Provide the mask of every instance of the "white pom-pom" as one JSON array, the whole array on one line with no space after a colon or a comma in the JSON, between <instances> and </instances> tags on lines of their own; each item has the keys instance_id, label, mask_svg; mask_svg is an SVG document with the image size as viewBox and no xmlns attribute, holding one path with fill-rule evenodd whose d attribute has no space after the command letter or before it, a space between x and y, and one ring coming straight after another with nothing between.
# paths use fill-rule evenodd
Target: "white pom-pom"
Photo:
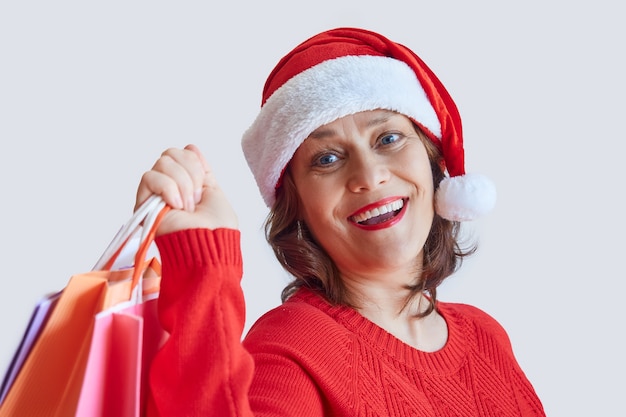
<instances>
[{"instance_id":1,"label":"white pom-pom","mask_svg":"<svg viewBox=\"0 0 626 417\"><path fill-rule=\"evenodd\" d=\"M491 180L485 176L473 173L455 177L445 178L440 184L436 194L435 205L436 203L436 212L443 218L453 221L467 221L476 219L486 214L494 208L496 200L496 191L495 186Z\"/></svg>"}]
</instances>

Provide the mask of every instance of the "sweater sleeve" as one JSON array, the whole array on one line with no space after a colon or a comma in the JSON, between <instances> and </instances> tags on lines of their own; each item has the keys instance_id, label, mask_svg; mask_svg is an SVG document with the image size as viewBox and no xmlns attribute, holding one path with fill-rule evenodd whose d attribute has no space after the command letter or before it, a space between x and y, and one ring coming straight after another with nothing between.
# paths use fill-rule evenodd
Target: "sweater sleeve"
<instances>
[{"instance_id":1,"label":"sweater sleeve","mask_svg":"<svg viewBox=\"0 0 626 417\"><path fill-rule=\"evenodd\" d=\"M322 387L318 384L324 378L320 375L329 361L336 361L342 356L329 354L329 350L334 353L336 349L329 349L322 341L322 332L315 331L309 332L302 329L319 328L327 323L320 323L319 316L308 313L311 309L301 303L297 305L289 301L265 314L254 323L243 342L244 346L254 359L255 371L249 394L250 403L256 417L290 417L297 416L320 417L325 415L325 400L321 393Z\"/></svg>"},{"instance_id":2,"label":"sweater sleeve","mask_svg":"<svg viewBox=\"0 0 626 417\"><path fill-rule=\"evenodd\" d=\"M191 229L161 236L156 239L162 262L162 275L159 299L159 318L169 337L153 361L150 371L150 389L146 413L151 417L198 416L252 416L248 399L248 392L254 369L252 358L240 343L245 320L245 303L240 283L242 276L242 263L239 231L230 229Z\"/></svg>"}]
</instances>

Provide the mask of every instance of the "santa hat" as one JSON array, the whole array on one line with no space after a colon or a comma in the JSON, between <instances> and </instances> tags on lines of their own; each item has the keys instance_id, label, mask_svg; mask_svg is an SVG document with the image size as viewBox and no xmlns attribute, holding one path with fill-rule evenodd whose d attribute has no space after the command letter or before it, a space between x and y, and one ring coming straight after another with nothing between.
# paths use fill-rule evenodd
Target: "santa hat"
<instances>
[{"instance_id":1,"label":"santa hat","mask_svg":"<svg viewBox=\"0 0 626 417\"><path fill-rule=\"evenodd\" d=\"M436 212L446 219L456 221L472 220L490 211L495 203L495 188L490 180L480 174L465 174L461 119L456 106L443 84L419 57L409 49L374 32L352 28L339 28L320 33L303 42L281 59L269 76L264 87L260 113L243 136L242 143L244 154L266 204L271 208L284 170L299 146L314 130L339 118L362 111L381 109L391 110L405 115L418 125L428 137L442 152L448 176L439 185L435 196Z\"/></svg>"}]
</instances>

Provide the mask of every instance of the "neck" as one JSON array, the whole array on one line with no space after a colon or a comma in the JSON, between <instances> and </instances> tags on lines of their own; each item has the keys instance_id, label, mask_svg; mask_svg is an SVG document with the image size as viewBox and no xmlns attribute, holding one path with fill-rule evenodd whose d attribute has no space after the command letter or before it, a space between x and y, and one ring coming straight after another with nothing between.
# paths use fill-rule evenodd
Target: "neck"
<instances>
[{"instance_id":1,"label":"neck","mask_svg":"<svg viewBox=\"0 0 626 417\"><path fill-rule=\"evenodd\" d=\"M347 291L349 302L365 315L368 311L374 314L392 317L405 316L415 316L424 310L428 302L421 294L409 300L411 293L410 287L418 284L421 278L420 267L416 267L417 262L411 265L405 265L398 268L371 270L354 271L350 273L342 272L341 277Z\"/></svg>"},{"instance_id":2,"label":"neck","mask_svg":"<svg viewBox=\"0 0 626 417\"><path fill-rule=\"evenodd\" d=\"M370 316L384 318L387 320L405 320L414 318L426 311L430 302L425 295L419 293L411 297L411 290L407 289L408 285L388 286L363 285L353 284L347 285L351 302L360 313L369 318Z\"/></svg>"},{"instance_id":3,"label":"neck","mask_svg":"<svg viewBox=\"0 0 626 417\"><path fill-rule=\"evenodd\" d=\"M343 277L350 296L350 300L360 314L405 343L417 349L428 352L439 350L445 343L447 339L447 327L442 317L435 311L419 319L418 315L426 311L430 302L425 295L419 294L409 300L410 291L406 286L412 282L401 283L392 280L362 281Z\"/></svg>"}]
</instances>

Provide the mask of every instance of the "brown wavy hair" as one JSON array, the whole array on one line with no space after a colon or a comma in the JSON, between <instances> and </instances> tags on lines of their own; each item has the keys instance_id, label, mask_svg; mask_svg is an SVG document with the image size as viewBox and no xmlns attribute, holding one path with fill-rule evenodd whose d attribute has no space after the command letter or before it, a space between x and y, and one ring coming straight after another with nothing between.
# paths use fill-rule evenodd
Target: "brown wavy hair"
<instances>
[{"instance_id":1,"label":"brown wavy hair","mask_svg":"<svg viewBox=\"0 0 626 417\"><path fill-rule=\"evenodd\" d=\"M335 264L322 247L318 245L304 223L298 219L301 203L288 166L284 173L281 186L276 190L276 201L265 220L265 235L279 262L294 278L282 291L281 300L285 301L301 287L308 287L320 293L330 302L336 305L352 305L349 300L349 295ZM417 316L423 317L431 313L436 307L438 286L461 266L463 258L475 252L477 246L473 243L462 249L459 241L460 223L446 220L435 213L431 229L424 246L423 264L418 269L421 275L418 283L407 287L409 291L405 306L419 294L426 294L430 305ZM430 161L435 191L445 176L441 152L431 140L416 126L416 131L424 144Z\"/></svg>"}]
</instances>

